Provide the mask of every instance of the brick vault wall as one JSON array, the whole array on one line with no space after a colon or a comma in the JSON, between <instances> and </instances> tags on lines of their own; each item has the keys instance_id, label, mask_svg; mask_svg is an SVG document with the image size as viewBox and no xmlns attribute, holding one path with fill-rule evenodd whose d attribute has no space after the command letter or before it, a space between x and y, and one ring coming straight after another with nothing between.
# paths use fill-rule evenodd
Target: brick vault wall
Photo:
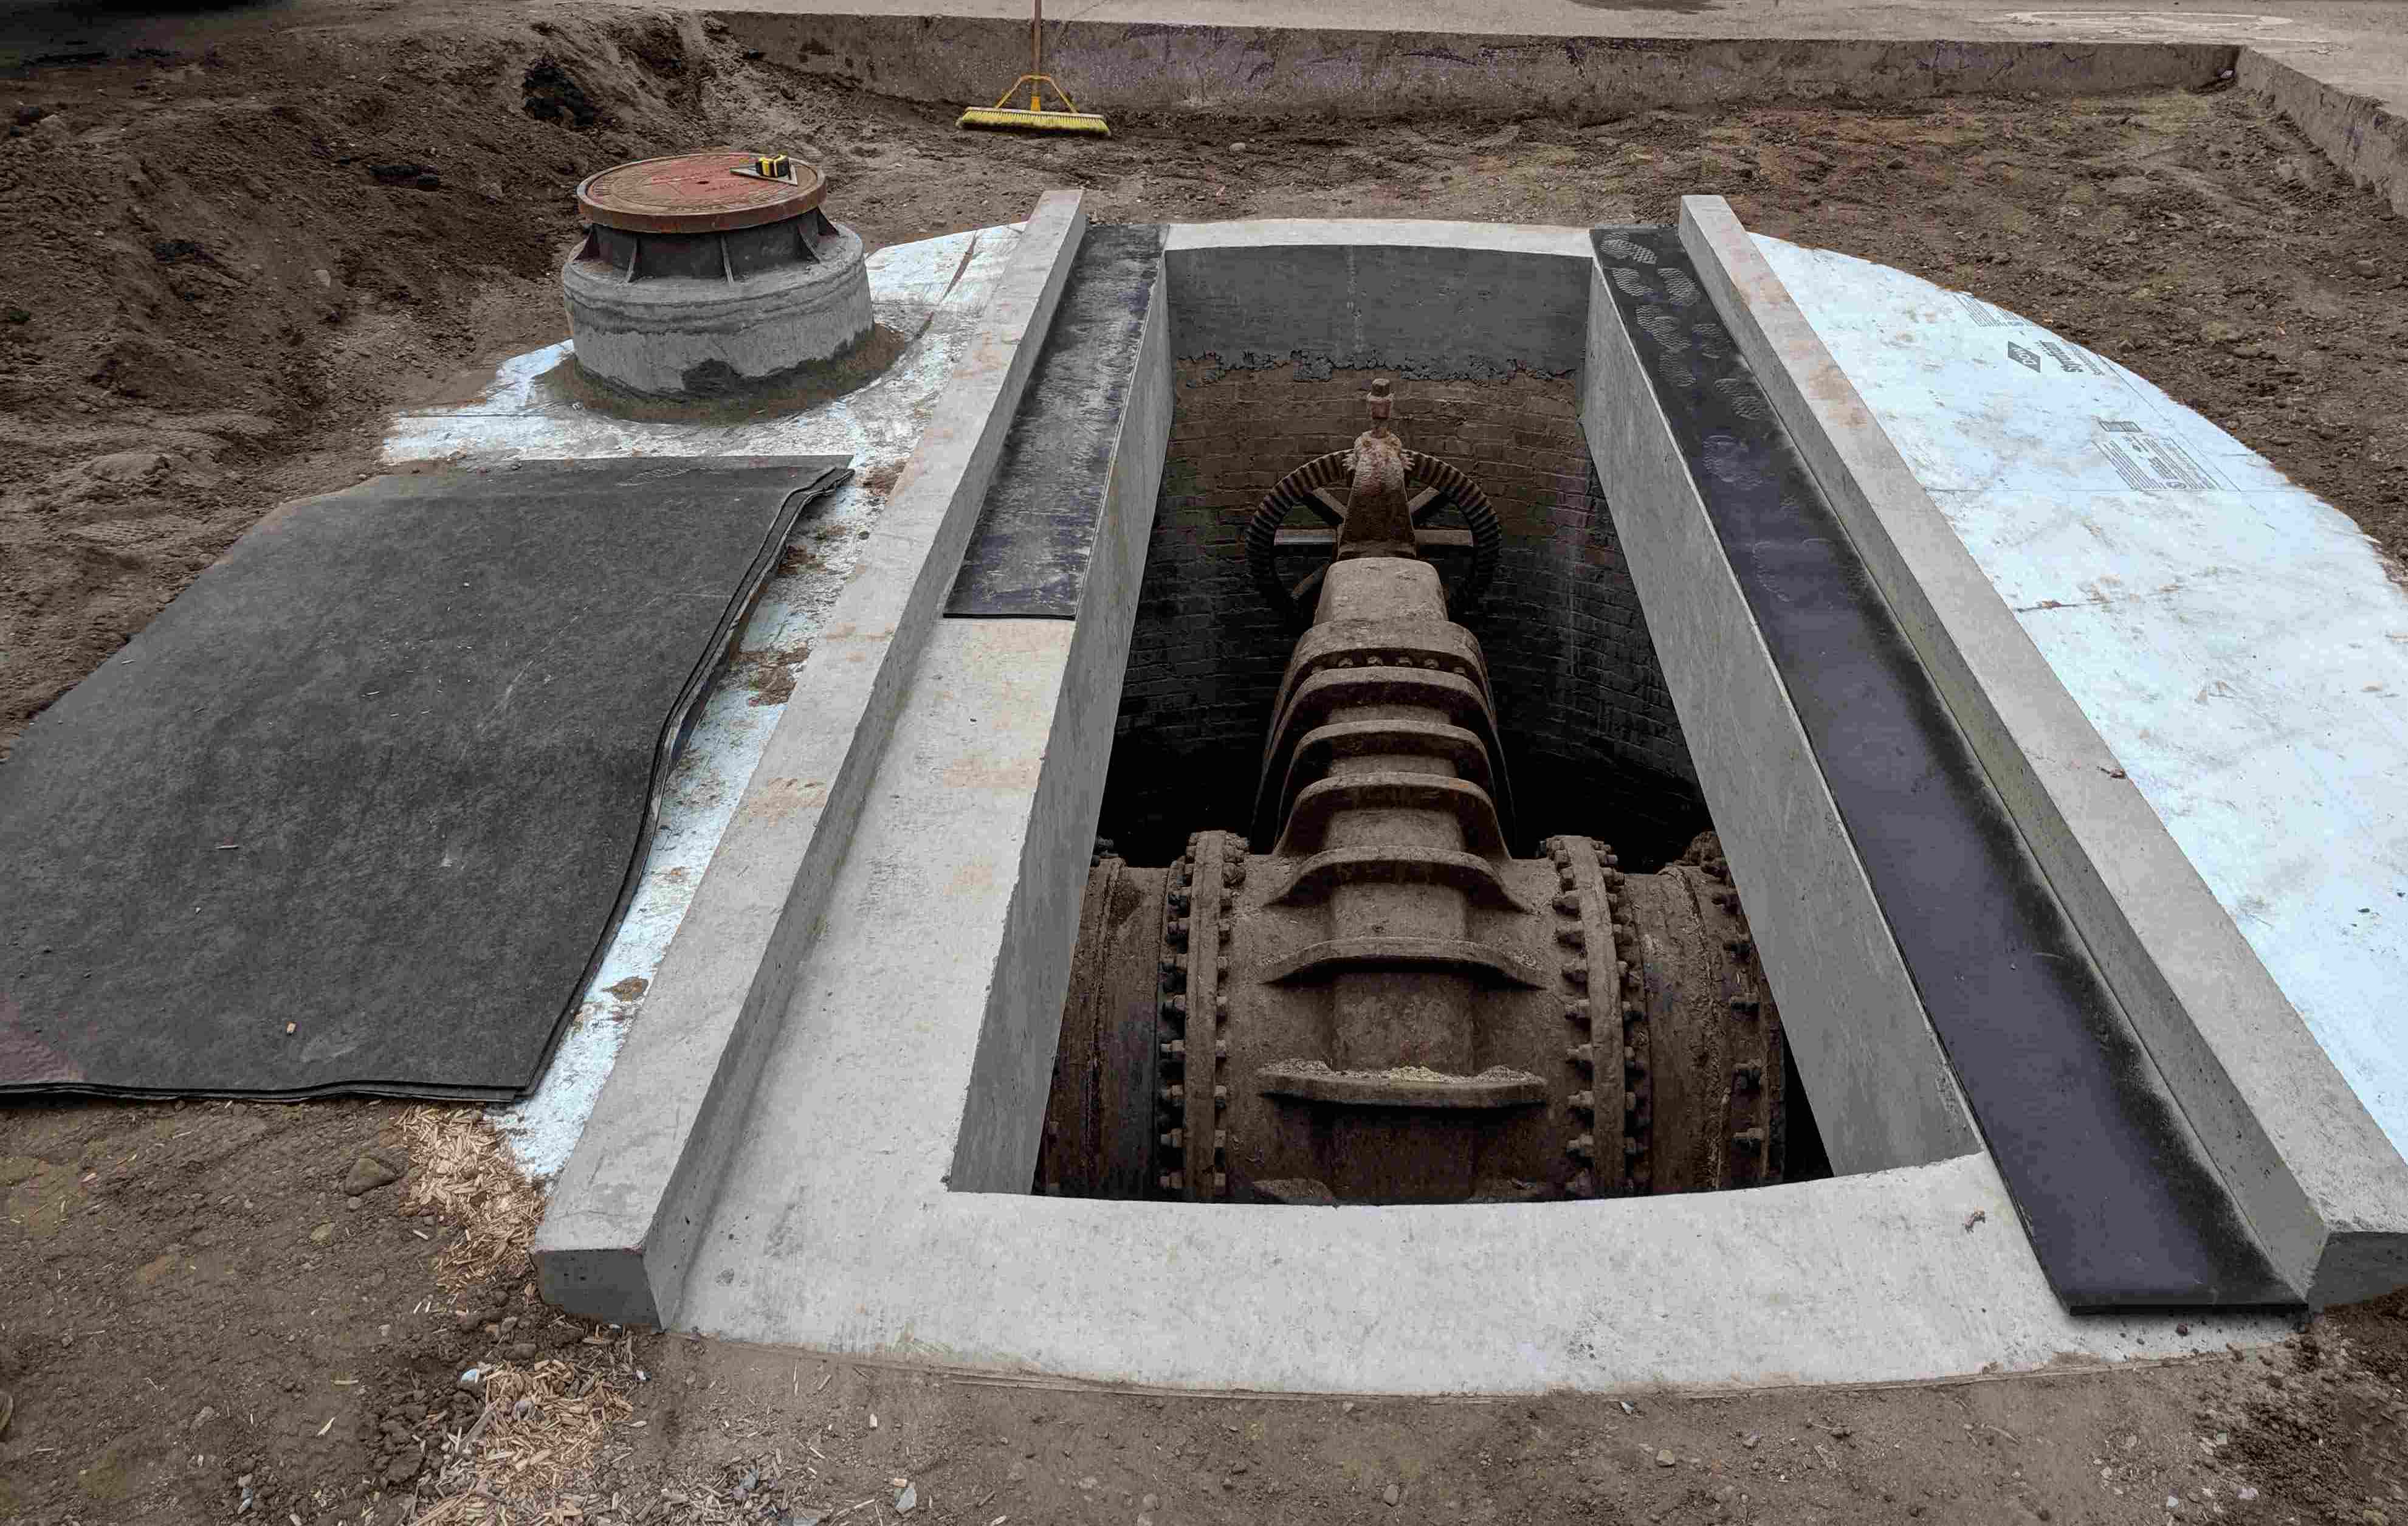
<instances>
[{"instance_id":1,"label":"brick vault wall","mask_svg":"<svg viewBox=\"0 0 2408 1526\"><path fill-rule=\"evenodd\" d=\"M1469 621L1487 656L1508 767L1518 797L1517 851L1555 831L1595 835L1612 841L1635 868L1675 855L1706 824L1687 751L1577 421L1574 380L1518 372L1503 382L1398 380L1396 428L1408 445L1456 464L1484 489L1505 529L1506 544L1491 591ZM1270 703L1294 640L1249 582L1240 539L1247 520L1281 475L1314 455L1348 447L1368 422L1363 396L1375 371L1222 368L1207 360L1181 362L1173 425L1124 691L1101 830L1136 862L1167 861L1197 828L1247 829Z\"/></svg>"}]
</instances>

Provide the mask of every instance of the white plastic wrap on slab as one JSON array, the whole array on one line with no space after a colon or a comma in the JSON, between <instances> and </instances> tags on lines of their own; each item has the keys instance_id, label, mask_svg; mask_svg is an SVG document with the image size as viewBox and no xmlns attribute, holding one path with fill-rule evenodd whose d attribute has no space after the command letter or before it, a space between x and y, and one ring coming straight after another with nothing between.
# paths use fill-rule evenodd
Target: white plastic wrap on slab
<instances>
[{"instance_id":1,"label":"white plastic wrap on slab","mask_svg":"<svg viewBox=\"0 0 2408 1526\"><path fill-rule=\"evenodd\" d=\"M883 505L883 489L911 453L1019 236L1006 225L882 249L867 261L877 323L914 338L889 370L860 390L803 412L728 425L629 422L541 395L534 382L568 355L566 342L509 359L476 403L394 418L381 448L387 465L654 455L851 454L854 478L807 511L790 544L796 549L768 581L740 640L738 665L709 696L665 790L650 857L633 900L537 1092L491 1114L530 1174L547 1178L566 1164L641 1001L784 708L792 682L856 557L855 548Z\"/></svg>"},{"instance_id":2,"label":"white plastic wrap on slab","mask_svg":"<svg viewBox=\"0 0 2408 1526\"><path fill-rule=\"evenodd\" d=\"M2003 310L1876 264L1757 236L1764 255L1966 546L2393 1144L2408 1147L2408 598L2397 569L2344 514L2288 481L2266 460L2133 373Z\"/></svg>"}]
</instances>

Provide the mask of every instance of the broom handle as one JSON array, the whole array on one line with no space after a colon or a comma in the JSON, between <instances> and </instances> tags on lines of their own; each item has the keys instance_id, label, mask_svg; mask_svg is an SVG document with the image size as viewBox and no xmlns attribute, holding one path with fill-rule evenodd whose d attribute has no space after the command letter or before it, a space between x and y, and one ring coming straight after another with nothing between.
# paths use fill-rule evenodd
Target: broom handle
<instances>
[{"instance_id":1,"label":"broom handle","mask_svg":"<svg viewBox=\"0 0 2408 1526\"><path fill-rule=\"evenodd\" d=\"M1031 74L1043 75L1041 38L1042 15L1041 8L1041 0L1032 0L1032 62Z\"/></svg>"}]
</instances>

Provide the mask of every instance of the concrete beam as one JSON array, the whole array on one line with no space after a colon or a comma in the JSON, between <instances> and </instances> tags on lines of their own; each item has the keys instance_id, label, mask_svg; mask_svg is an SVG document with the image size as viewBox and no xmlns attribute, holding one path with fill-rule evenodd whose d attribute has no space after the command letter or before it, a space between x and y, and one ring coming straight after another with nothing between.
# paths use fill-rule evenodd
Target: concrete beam
<instances>
[{"instance_id":1,"label":"concrete beam","mask_svg":"<svg viewBox=\"0 0 2408 1526\"><path fill-rule=\"evenodd\" d=\"M575 1152L556 1183L534 1251L544 1296L587 1317L661 1326L676 1318L690 1260L752 1092L761 1058L788 1004L899 713L969 537L1016 408L1086 225L1080 194L1056 191L1039 199L976 333L824 625L727 833L713 858Z\"/></svg>"},{"instance_id":2,"label":"concrete beam","mask_svg":"<svg viewBox=\"0 0 2408 1526\"><path fill-rule=\"evenodd\" d=\"M1683 201L1681 238L1766 393L1892 608L2216 1169L2279 1269L2319 1304L2371 1296L2408 1281L2408 1170L1927 493L1722 198L1688 197Z\"/></svg>"},{"instance_id":3,"label":"concrete beam","mask_svg":"<svg viewBox=\"0 0 2408 1526\"><path fill-rule=\"evenodd\" d=\"M2400 74L2382 75L2380 62L2359 78L2364 60L2301 59L2317 70L2315 74L2268 51L2243 49L2236 66L2238 83L2269 100L2341 169L2385 198L2394 212L2408 219L2408 115L2400 108ZM2387 89L2391 99L2375 93Z\"/></svg>"},{"instance_id":4,"label":"concrete beam","mask_svg":"<svg viewBox=\"0 0 2408 1526\"><path fill-rule=\"evenodd\" d=\"M1752 913L1751 926L1834 1170L1843 1174L1922 1164L1981 1149L1956 1085L1799 719L1631 342L1592 262L1582 421L1732 876Z\"/></svg>"}]
</instances>

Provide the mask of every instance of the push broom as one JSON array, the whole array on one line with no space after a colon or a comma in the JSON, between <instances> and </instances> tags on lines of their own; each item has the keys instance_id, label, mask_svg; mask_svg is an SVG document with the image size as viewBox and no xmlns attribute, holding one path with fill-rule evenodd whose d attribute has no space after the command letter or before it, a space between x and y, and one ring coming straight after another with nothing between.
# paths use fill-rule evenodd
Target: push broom
<instances>
[{"instance_id":1,"label":"push broom","mask_svg":"<svg viewBox=\"0 0 2408 1526\"><path fill-rule=\"evenodd\" d=\"M970 108L957 121L958 127L1078 133L1110 137L1109 125L1102 115L1080 112L1061 87L1043 71L1041 0L1032 0L1031 69L1008 89L993 108ZM1043 105L1047 91L1058 101L1061 110L1048 110ZM1012 105L1025 88L1027 104L1025 109Z\"/></svg>"}]
</instances>

